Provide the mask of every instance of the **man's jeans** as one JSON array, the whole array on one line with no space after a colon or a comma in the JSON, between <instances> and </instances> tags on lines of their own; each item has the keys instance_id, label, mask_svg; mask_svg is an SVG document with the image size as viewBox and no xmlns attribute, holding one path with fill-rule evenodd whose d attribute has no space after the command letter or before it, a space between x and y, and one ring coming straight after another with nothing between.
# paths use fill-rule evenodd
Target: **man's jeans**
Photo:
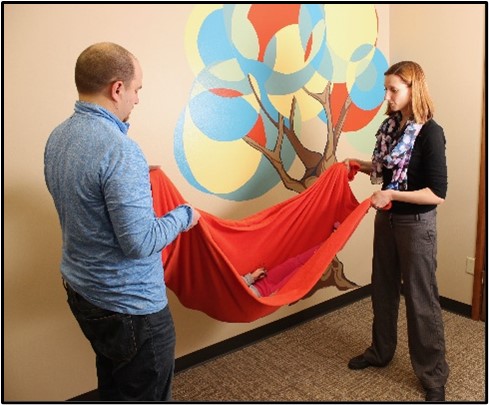
<instances>
[{"instance_id":1,"label":"man's jeans","mask_svg":"<svg viewBox=\"0 0 489 405\"><path fill-rule=\"evenodd\" d=\"M168 306L156 313L147 315L131 315L117 313L102 309L90 303L74 291L68 284L64 283L67 292L69 305L84 334L90 342L96 354L96 361L98 380L98 392L102 401L171 401L171 386L174 372L175 334L173 320Z\"/></svg>"}]
</instances>

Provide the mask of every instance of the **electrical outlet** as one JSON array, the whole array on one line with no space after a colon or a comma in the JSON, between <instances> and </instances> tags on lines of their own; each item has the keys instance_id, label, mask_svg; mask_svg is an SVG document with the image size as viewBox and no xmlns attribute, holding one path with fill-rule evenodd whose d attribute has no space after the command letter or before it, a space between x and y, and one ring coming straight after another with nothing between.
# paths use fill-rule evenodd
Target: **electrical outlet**
<instances>
[{"instance_id":1,"label":"electrical outlet","mask_svg":"<svg viewBox=\"0 0 489 405\"><path fill-rule=\"evenodd\" d=\"M474 275L474 270L475 258L469 257L467 257L466 260L466 273L473 275Z\"/></svg>"}]
</instances>

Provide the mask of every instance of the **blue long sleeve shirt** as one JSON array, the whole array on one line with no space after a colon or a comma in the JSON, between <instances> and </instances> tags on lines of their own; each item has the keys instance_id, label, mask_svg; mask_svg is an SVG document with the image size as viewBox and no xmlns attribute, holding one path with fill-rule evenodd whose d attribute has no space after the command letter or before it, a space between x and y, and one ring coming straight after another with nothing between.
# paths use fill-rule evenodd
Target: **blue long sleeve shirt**
<instances>
[{"instance_id":1,"label":"blue long sleeve shirt","mask_svg":"<svg viewBox=\"0 0 489 405\"><path fill-rule=\"evenodd\" d=\"M63 242L61 268L62 276L73 289L94 305L116 312L137 315L154 313L164 308L168 302L164 280L161 250L174 240L180 232L187 230L192 220L192 208L183 204L159 218L154 214L147 161L138 145L127 136L129 125L121 121L109 111L95 104L77 101L74 114L52 132L47 142L44 156L46 184L53 198L60 220Z\"/></svg>"}]
</instances>

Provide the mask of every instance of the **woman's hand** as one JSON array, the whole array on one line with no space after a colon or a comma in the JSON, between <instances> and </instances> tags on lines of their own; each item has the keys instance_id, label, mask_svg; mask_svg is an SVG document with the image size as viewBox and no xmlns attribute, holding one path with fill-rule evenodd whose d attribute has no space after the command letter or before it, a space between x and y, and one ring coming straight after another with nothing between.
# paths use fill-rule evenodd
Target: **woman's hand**
<instances>
[{"instance_id":1,"label":"woman's hand","mask_svg":"<svg viewBox=\"0 0 489 405\"><path fill-rule=\"evenodd\" d=\"M380 190L373 193L370 199L372 207L373 207L378 210L384 209L388 209L391 207L393 194L392 195L392 190Z\"/></svg>"},{"instance_id":2,"label":"woman's hand","mask_svg":"<svg viewBox=\"0 0 489 405\"><path fill-rule=\"evenodd\" d=\"M356 170L362 172L362 173L370 175L370 174L372 170L372 162L370 161L364 161L356 159L348 158L342 162L347 168L349 174L353 166L355 166Z\"/></svg>"},{"instance_id":3,"label":"woman's hand","mask_svg":"<svg viewBox=\"0 0 489 405\"><path fill-rule=\"evenodd\" d=\"M393 201L398 201L412 204L425 205L438 205L443 203L444 199L434 194L430 188L427 187L423 189L412 191L384 190L377 191L372 194L371 199L372 206L378 209L390 209L389 204Z\"/></svg>"},{"instance_id":4,"label":"woman's hand","mask_svg":"<svg viewBox=\"0 0 489 405\"><path fill-rule=\"evenodd\" d=\"M355 162L355 160L354 159L350 159L348 158L342 161L342 162L346 167L347 168L347 172L350 173L351 168L350 164L352 163L350 162Z\"/></svg>"}]
</instances>

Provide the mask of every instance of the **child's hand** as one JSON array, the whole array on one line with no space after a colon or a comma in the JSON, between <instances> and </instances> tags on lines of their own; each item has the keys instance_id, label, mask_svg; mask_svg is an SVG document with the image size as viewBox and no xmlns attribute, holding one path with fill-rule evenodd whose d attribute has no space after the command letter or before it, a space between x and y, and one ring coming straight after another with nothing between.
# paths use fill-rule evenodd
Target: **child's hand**
<instances>
[{"instance_id":1,"label":"child's hand","mask_svg":"<svg viewBox=\"0 0 489 405\"><path fill-rule=\"evenodd\" d=\"M266 276L266 269L264 268L259 268L257 269L251 273L252 277L253 277L254 281L256 281Z\"/></svg>"}]
</instances>

